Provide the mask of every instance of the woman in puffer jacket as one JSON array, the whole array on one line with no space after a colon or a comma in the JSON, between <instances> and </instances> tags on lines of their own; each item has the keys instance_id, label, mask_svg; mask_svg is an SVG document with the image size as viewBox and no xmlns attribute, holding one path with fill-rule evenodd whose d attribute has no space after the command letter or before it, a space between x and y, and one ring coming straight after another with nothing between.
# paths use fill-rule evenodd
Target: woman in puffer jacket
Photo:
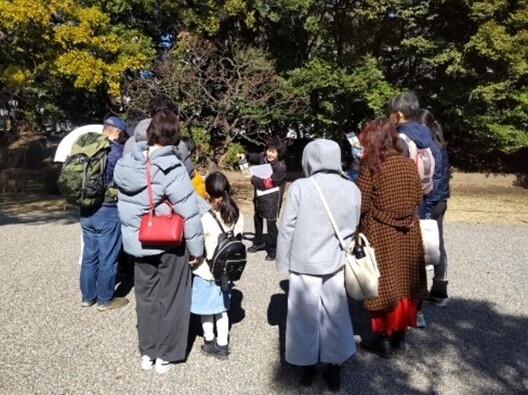
<instances>
[{"instance_id":1,"label":"woman in puffer jacket","mask_svg":"<svg viewBox=\"0 0 528 395\"><path fill-rule=\"evenodd\" d=\"M154 365L157 373L164 373L170 369L173 362L185 360L190 316L192 278L189 266L201 261L204 251L203 234L198 203L188 173L174 150L181 138L179 132L178 117L170 111L161 111L153 117L147 131L148 142L138 142L130 155L123 157L116 165L114 176L115 183L119 190L118 207L122 228L124 250L134 258L134 283L137 305L139 350L141 354L141 365L143 369L151 369ZM141 217L149 211L149 203L146 172L147 160L149 160L153 200L157 214L168 213L169 207L161 202L167 198L172 204L174 212L184 218L184 242L176 246L160 246L152 247L141 244L138 238Z\"/></svg>"}]
</instances>

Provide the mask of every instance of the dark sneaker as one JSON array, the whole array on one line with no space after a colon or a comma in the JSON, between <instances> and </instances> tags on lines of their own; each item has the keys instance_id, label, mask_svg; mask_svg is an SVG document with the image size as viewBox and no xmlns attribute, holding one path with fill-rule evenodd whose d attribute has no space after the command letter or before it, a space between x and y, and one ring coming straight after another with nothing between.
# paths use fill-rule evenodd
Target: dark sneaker
<instances>
[{"instance_id":1,"label":"dark sneaker","mask_svg":"<svg viewBox=\"0 0 528 395\"><path fill-rule=\"evenodd\" d=\"M229 353L228 349L228 345L224 346L220 346L215 342L205 342L201 347L201 353L205 355L211 356L222 360L227 360L228 358Z\"/></svg>"},{"instance_id":2,"label":"dark sneaker","mask_svg":"<svg viewBox=\"0 0 528 395\"><path fill-rule=\"evenodd\" d=\"M311 365L309 366L304 366L302 367L301 380L301 385L306 386L311 386L315 378L317 372L316 367L316 365Z\"/></svg>"},{"instance_id":3,"label":"dark sneaker","mask_svg":"<svg viewBox=\"0 0 528 395\"><path fill-rule=\"evenodd\" d=\"M92 300L88 300L86 301L82 301L81 304L82 307L89 307L93 306L96 302Z\"/></svg>"},{"instance_id":4,"label":"dark sneaker","mask_svg":"<svg viewBox=\"0 0 528 395\"><path fill-rule=\"evenodd\" d=\"M341 366L334 364L328 364L324 373L324 376L327 382L329 388L331 392L336 392L340 391L341 385Z\"/></svg>"},{"instance_id":5,"label":"dark sneaker","mask_svg":"<svg viewBox=\"0 0 528 395\"><path fill-rule=\"evenodd\" d=\"M269 254L265 257L265 261L275 261L276 259L275 255L271 255Z\"/></svg>"},{"instance_id":6,"label":"dark sneaker","mask_svg":"<svg viewBox=\"0 0 528 395\"><path fill-rule=\"evenodd\" d=\"M424 299L425 301L438 307L446 307L447 303L447 298L442 298L436 297L432 295L429 295L428 297Z\"/></svg>"},{"instance_id":7,"label":"dark sneaker","mask_svg":"<svg viewBox=\"0 0 528 395\"><path fill-rule=\"evenodd\" d=\"M103 304L97 304L97 310L100 311L105 311L122 307L128 304L129 302L128 298L122 297L115 297L112 299L107 303L102 305Z\"/></svg>"},{"instance_id":8,"label":"dark sneaker","mask_svg":"<svg viewBox=\"0 0 528 395\"><path fill-rule=\"evenodd\" d=\"M265 249L265 244L263 243L261 244L254 244L250 247L249 247L247 251L251 253L255 253L259 251L261 251Z\"/></svg>"}]
</instances>

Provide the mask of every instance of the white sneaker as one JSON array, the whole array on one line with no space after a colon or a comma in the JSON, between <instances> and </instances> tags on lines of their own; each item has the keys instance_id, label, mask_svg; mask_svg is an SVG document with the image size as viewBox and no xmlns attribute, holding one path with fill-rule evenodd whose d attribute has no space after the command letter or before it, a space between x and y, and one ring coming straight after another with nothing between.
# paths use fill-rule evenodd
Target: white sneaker
<instances>
[{"instance_id":1,"label":"white sneaker","mask_svg":"<svg viewBox=\"0 0 528 395\"><path fill-rule=\"evenodd\" d=\"M168 361L165 361L159 358L157 358L155 364L155 369L157 373L162 374L163 374L167 372L172 368L172 363Z\"/></svg>"},{"instance_id":2,"label":"white sneaker","mask_svg":"<svg viewBox=\"0 0 528 395\"><path fill-rule=\"evenodd\" d=\"M152 360L149 356L145 355L144 354L141 358L141 368L144 370L151 370L154 364L154 360Z\"/></svg>"}]
</instances>

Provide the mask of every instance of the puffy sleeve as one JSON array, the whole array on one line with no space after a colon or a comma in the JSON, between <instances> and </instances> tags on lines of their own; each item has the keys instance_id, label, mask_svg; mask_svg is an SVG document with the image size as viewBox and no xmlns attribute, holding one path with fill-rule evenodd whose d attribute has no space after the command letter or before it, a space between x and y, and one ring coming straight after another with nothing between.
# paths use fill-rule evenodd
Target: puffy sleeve
<instances>
[{"instance_id":1,"label":"puffy sleeve","mask_svg":"<svg viewBox=\"0 0 528 395\"><path fill-rule=\"evenodd\" d=\"M165 196L170 200L173 205L175 213L180 215L185 219L184 232L184 236L186 241L186 245L190 255L199 257L204 255L204 244L203 231L197 199L191 181L187 172L183 166L178 166L172 170L173 176L165 191Z\"/></svg>"}]
</instances>

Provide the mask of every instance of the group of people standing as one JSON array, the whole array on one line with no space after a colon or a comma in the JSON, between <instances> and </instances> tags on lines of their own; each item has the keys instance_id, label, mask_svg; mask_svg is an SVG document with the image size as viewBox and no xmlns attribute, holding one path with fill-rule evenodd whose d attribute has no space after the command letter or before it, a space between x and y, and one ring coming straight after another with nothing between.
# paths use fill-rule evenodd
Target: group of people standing
<instances>
[{"instance_id":1,"label":"group of people standing","mask_svg":"<svg viewBox=\"0 0 528 395\"><path fill-rule=\"evenodd\" d=\"M449 177L447 151L440 127L430 112L420 109L418 100L414 92L406 92L394 97L389 104L389 118L377 119L366 124L358 135L362 150L359 168L359 177L355 184L346 179L342 172L340 146L333 141L322 139L309 143L303 152L302 166L305 177L292 183L288 190L284 209L278 226L277 269L290 274L286 331L286 361L301 368L301 384L310 386L316 374L318 362L325 364L323 374L332 392L339 390L341 383L341 366L356 350L344 282L343 261L344 254L325 207L325 201L345 242L350 244L356 232L363 232L374 249L380 274L378 297L365 300L363 305L369 313L372 336L361 343L362 348L385 358L406 352L405 336L409 328L426 326L421 307L422 299L439 306L445 306L447 299L447 259L443 242L443 217L447 207L446 201L449 196ZM426 271L420 225L420 218L435 218L439 224L441 252L440 264L436 265L431 293L427 292ZM409 151L399 133L403 133L421 149L430 148L435 160L432 192L424 197L416 164L404 154Z\"/></svg>"},{"instance_id":2,"label":"group of people standing","mask_svg":"<svg viewBox=\"0 0 528 395\"><path fill-rule=\"evenodd\" d=\"M109 162L105 183L108 188L118 188L117 198L111 201L111 216L108 212L107 203L89 210L81 209L81 222L85 244L81 269L82 307L89 307L95 304L100 311L122 307L128 303L127 298L114 296L117 257L122 246L134 264L134 286L136 301L138 339L142 369L148 370L153 368L159 373L166 373L175 362L185 360L191 312L200 316L204 335L203 354L221 359L228 359L229 318L227 313L230 304L231 288L223 289L213 277L207 261L214 253L219 235L223 230L242 234L244 225L243 217L232 197L231 187L225 175L219 172L210 173L205 180L195 170L190 157L194 149L193 141L181 137L176 107L170 99L155 97L151 103L150 117L138 123L133 136L126 142L124 156L122 147L127 125L119 117L111 117L120 126L113 129L112 149L116 150L116 158ZM151 198L158 215L166 214L170 208L184 219L184 240L180 245L151 246L142 244L138 238L141 219L150 209ZM112 228L104 229L95 224L91 233L84 224L85 217L113 224ZM83 285L84 277L89 277L95 288L88 293ZM110 247L106 241L109 233L116 242ZM101 269L106 267L111 276L105 275ZM113 254L103 254L106 249L112 249ZM86 275L88 267L93 269ZM108 158L113 158L111 150Z\"/></svg>"},{"instance_id":3,"label":"group of people standing","mask_svg":"<svg viewBox=\"0 0 528 395\"><path fill-rule=\"evenodd\" d=\"M340 146L332 140L318 139L308 144L303 152L302 166L305 177L294 181L289 188L283 211L279 218L286 181L285 146L281 139L272 139L261 154L241 153L238 158L257 164L271 164L272 175L264 179L253 176L255 213L255 238L248 252L266 251L266 261L276 261L278 271L290 273L286 333L286 362L302 367L301 383L308 386L313 382L319 362L325 364L324 375L332 391L339 390L341 381L341 365L357 351L344 283L343 252L325 207L325 201L345 242L350 243L355 233L362 231L375 249L380 273L379 296L365 301L364 306L369 311L373 338L362 342L362 347L383 357L406 351L405 336L409 328L426 325L420 308L423 299L444 307L447 300L447 260L443 242L443 222L449 190L448 158L441 128L428 110L420 110L418 100L412 91L395 96L389 103L390 117L368 122L359 134L362 152L357 183L346 179L342 170ZM118 198L88 212L80 211L85 247L81 272L82 305L88 307L96 303L101 311L126 305L126 299L113 297L117 256L106 251L124 248L134 261L134 279L141 367L164 373L170 369L173 362L185 359L191 311L201 316L204 339L202 353L221 359L228 357L230 287L226 291L213 277L207 261L212 256L222 227L242 234L244 226L243 217L231 195L231 188L225 175L216 171L205 178L206 201L194 187L196 174L190 158L193 148L181 138L176 106L159 105L150 112L151 117L139 123L125 148L126 154L119 159L117 150L107 170L108 185L118 189ZM160 215L169 211L166 199L184 220L184 242L177 246L147 247L138 240L141 217L149 211L149 193ZM432 218L438 221L441 239L441 259L435 270L432 291L428 291L419 218ZM433 193L423 196L416 166L407 156L399 133L404 133L420 148L430 148L435 158ZM114 116L116 124L108 135L118 146L126 127L121 119ZM109 218L113 228L98 226ZM147 187L147 168L150 172L151 193ZM107 241L109 232L113 234L112 244ZM268 234L263 234L264 218Z\"/></svg>"}]
</instances>

